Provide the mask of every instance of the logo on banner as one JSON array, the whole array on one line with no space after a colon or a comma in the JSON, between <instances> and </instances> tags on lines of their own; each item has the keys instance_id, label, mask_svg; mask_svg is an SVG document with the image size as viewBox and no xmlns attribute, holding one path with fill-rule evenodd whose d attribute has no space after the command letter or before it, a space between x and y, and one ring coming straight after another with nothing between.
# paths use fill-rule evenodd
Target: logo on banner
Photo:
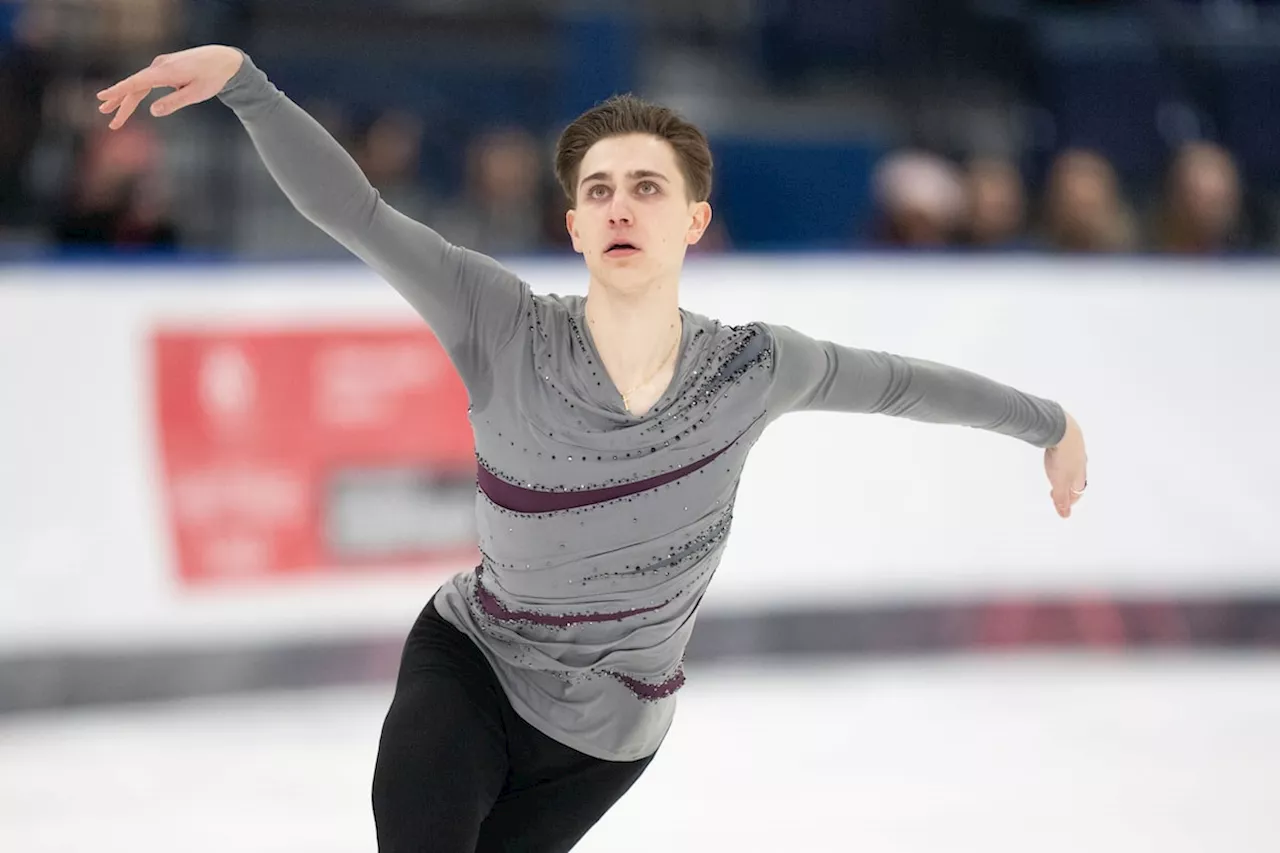
<instances>
[{"instance_id":1,"label":"logo on banner","mask_svg":"<svg viewBox=\"0 0 1280 853\"><path fill-rule=\"evenodd\" d=\"M220 344L209 349L201 360L198 385L202 410L216 426L225 431L246 427L252 417L255 400L256 380L252 367L241 348L230 344Z\"/></svg>"}]
</instances>

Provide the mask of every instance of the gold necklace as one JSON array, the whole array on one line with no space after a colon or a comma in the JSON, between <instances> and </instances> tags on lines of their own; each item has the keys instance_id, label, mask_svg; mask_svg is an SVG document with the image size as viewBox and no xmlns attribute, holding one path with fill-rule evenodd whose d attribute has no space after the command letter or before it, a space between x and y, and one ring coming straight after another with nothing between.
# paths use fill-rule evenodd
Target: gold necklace
<instances>
[{"instance_id":1,"label":"gold necklace","mask_svg":"<svg viewBox=\"0 0 1280 853\"><path fill-rule=\"evenodd\" d=\"M670 350L659 365L648 378L641 383L622 393L621 396L625 408L629 411L631 410L630 401L630 395L647 386L662 371L677 349L682 337L682 333L676 335L676 337Z\"/></svg>"}]
</instances>

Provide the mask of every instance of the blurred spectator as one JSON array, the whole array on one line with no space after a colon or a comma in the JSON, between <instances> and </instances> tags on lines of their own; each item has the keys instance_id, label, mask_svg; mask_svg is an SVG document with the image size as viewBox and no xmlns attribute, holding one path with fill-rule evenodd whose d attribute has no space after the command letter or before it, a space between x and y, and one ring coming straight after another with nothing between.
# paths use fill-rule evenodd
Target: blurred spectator
<instances>
[{"instance_id":1,"label":"blurred spectator","mask_svg":"<svg viewBox=\"0 0 1280 853\"><path fill-rule=\"evenodd\" d=\"M168 200L161 171L162 151L159 140L145 123L134 122L117 131L101 129L91 132L84 137L67 194L53 222L53 236L58 245L101 248L173 248L179 242L176 228L168 214Z\"/></svg>"},{"instance_id":2,"label":"blurred spectator","mask_svg":"<svg viewBox=\"0 0 1280 853\"><path fill-rule=\"evenodd\" d=\"M0 49L0 227L29 227L39 225L39 220L29 182L28 168L41 133L44 100L54 72L50 48L56 23L41 4L24 6L13 19L10 43Z\"/></svg>"},{"instance_id":3,"label":"blurred spectator","mask_svg":"<svg viewBox=\"0 0 1280 853\"><path fill-rule=\"evenodd\" d=\"M964 236L965 242L976 248L995 249L1016 247L1023 242L1026 211L1025 191L1022 176L1014 164L1007 160L995 158L978 158L969 163L965 176L967 195L968 213Z\"/></svg>"},{"instance_id":4,"label":"blurred spectator","mask_svg":"<svg viewBox=\"0 0 1280 853\"><path fill-rule=\"evenodd\" d=\"M468 148L467 179L460 197L441 215L437 214L430 220L446 239L479 251L492 254L517 253L537 251L546 244L545 235L550 226L546 209L550 199L549 189L543 179L539 146L533 136L523 129L508 128L489 131L476 138ZM559 230L564 231L562 217Z\"/></svg>"},{"instance_id":5,"label":"blurred spectator","mask_svg":"<svg viewBox=\"0 0 1280 853\"><path fill-rule=\"evenodd\" d=\"M429 193L425 189L419 175L424 125L419 117L404 111L389 111L378 115L355 143L353 155L364 173L386 201L400 212L420 222L435 224L437 215Z\"/></svg>"},{"instance_id":6,"label":"blurred spectator","mask_svg":"<svg viewBox=\"0 0 1280 853\"><path fill-rule=\"evenodd\" d=\"M99 15L99 39L121 53L139 52L145 55L158 53L174 32L180 7L186 0L93 0Z\"/></svg>"},{"instance_id":7,"label":"blurred spectator","mask_svg":"<svg viewBox=\"0 0 1280 853\"><path fill-rule=\"evenodd\" d=\"M1244 241L1240 182L1236 165L1228 152L1216 145L1205 143L1192 143L1181 149L1172 164L1168 175L1164 203L1157 222L1156 245L1162 251L1184 254L1217 253L1240 247Z\"/></svg>"},{"instance_id":8,"label":"blurred spectator","mask_svg":"<svg viewBox=\"0 0 1280 853\"><path fill-rule=\"evenodd\" d=\"M889 155L877 165L872 181L879 222L878 242L883 245L905 248L939 248L952 244L957 238L966 206L964 186L958 170L946 160L936 155L921 151L905 151Z\"/></svg>"},{"instance_id":9,"label":"blurred spectator","mask_svg":"<svg viewBox=\"0 0 1280 853\"><path fill-rule=\"evenodd\" d=\"M1044 239L1050 249L1068 252L1112 252L1136 249L1136 236L1133 218L1122 197L1117 176L1111 164L1097 153L1083 150L1067 150L1058 156L1050 170L1044 203Z\"/></svg>"}]
</instances>

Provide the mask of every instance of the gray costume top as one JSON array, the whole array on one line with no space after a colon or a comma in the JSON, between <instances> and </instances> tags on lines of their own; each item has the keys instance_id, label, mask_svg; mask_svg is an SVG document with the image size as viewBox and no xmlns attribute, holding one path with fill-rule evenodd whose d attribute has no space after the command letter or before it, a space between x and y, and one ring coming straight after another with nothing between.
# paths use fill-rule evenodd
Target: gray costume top
<instances>
[{"instance_id":1,"label":"gray costume top","mask_svg":"<svg viewBox=\"0 0 1280 853\"><path fill-rule=\"evenodd\" d=\"M668 731L683 678L682 661L700 600L714 573L731 526L736 491L747 454L769 423L789 411L814 410L872 413L993 430L1043 448L1059 442L1067 425L1062 407L958 368L811 339L791 328L760 322L734 328L685 310L676 374L661 399L643 416L630 415L599 361L579 297L534 294L525 282L490 258L454 245L388 206L337 142L246 59L219 97L240 119L270 172L297 209L391 283L423 317L448 352L469 393L478 464L476 506L481 564L445 583L434 597L441 615L470 637L486 655L516 712L541 732L588 755L621 762L653 754Z\"/></svg>"}]
</instances>

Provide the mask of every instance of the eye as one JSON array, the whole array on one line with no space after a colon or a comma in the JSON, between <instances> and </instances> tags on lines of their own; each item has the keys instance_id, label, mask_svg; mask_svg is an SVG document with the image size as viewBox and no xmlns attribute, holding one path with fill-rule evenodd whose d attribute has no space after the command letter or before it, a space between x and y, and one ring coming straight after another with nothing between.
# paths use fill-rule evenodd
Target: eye
<instances>
[{"instance_id":1,"label":"eye","mask_svg":"<svg viewBox=\"0 0 1280 853\"><path fill-rule=\"evenodd\" d=\"M602 198L608 193L608 187L601 184L591 186L587 191L586 194L588 198Z\"/></svg>"},{"instance_id":2,"label":"eye","mask_svg":"<svg viewBox=\"0 0 1280 853\"><path fill-rule=\"evenodd\" d=\"M660 189L654 181L647 180L639 183L637 186L638 191L643 195L656 194Z\"/></svg>"}]
</instances>

